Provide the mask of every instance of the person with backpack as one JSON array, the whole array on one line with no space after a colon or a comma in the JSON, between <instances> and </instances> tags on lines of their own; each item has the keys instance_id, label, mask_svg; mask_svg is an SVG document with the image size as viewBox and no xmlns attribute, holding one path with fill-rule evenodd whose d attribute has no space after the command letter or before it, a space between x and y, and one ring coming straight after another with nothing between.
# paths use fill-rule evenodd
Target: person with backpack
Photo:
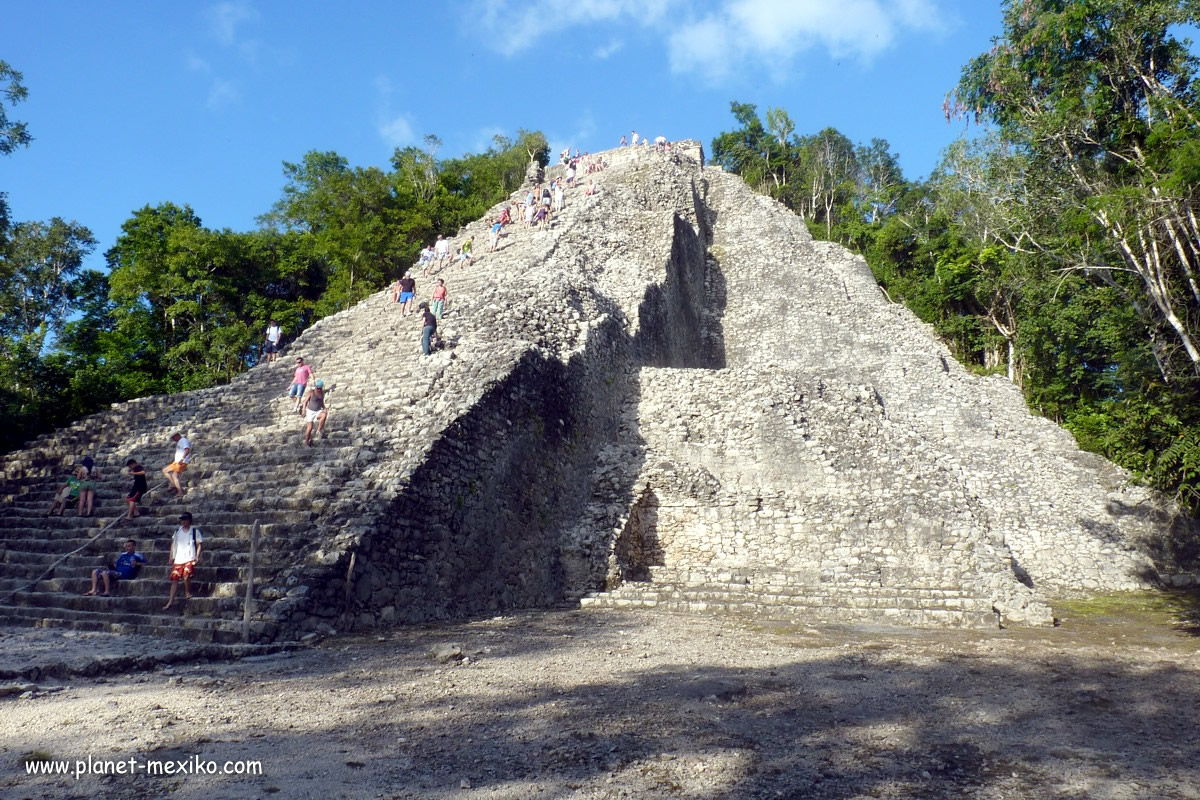
<instances>
[{"instance_id":1,"label":"person with backpack","mask_svg":"<svg viewBox=\"0 0 1200 800\"><path fill-rule=\"evenodd\" d=\"M84 594L88 596L109 596L116 581L121 580L130 580L136 577L142 565L146 563L146 558L140 553L136 552L136 543L133 539L129 539L124 542L124 550L114 561L109 563L107 567L93 570L92 575L91 590ZM102 579L104 592L98 592L98 582Z\"/></svg>"},{"instance_id":2,"label":"person with backpack","mask_svg":"<svg viewBox=\"0 0 1200 800\"><path fill-rule=\"evenodd\" d=\"M180 525L173 535L170 551L170 588L168 601L163 610L171 609L176 596L179 582L183 581L185 599L191 599L190 580L199 561L202 548L203 536L198 528L192 527L192 514L185 512L179 516Z\"/></svg>"}]
</instances>

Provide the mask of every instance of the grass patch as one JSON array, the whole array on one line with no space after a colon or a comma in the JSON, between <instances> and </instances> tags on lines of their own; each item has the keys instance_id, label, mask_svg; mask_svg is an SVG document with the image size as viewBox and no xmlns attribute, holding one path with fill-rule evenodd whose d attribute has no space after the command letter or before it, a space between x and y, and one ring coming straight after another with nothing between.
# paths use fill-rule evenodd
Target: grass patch
<instances>
[{"instance_id":1,"label":"grass patch","mask_svg":"<svg viewBox=\"0 0 1200 800\"><path fill-rule=\"evenodd\" d=\"M1116 593L1059 601L1054 604L1056 616L1080 622L1104 620L1116 620L1151 625L1165 625L1193 635L1200 635L1200 590L1163 590L1155 591Z\"/></svg>"}]
</instances>

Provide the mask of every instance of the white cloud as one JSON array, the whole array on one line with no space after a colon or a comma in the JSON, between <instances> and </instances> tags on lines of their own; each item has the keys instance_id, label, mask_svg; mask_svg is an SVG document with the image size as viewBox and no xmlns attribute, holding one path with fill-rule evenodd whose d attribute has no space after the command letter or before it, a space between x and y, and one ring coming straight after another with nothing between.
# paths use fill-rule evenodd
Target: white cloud
<instances>
[{"instance_id":1,"label":"white cloud","mask_svg":"<svg viewBox=\"0 0 1200 800\"><path fill-rule=\"evenodd\" d=\"M623 48L624 44L621 40L613 39L607 44L595 49L593 53L594 57L599 60L605 60L618 52Z\"/></svg>"},{"instance_id":2,"label":"white cloud","mask_svg":"<svg viewBox=\"0 0 1200 800\"><path fill-rule=\"evenodd\" d=\"M260 16L257 10L242 0L229 0L210 7L205 14L209 25L210 31L214 38L223 45L233 45L237 38L237 29L240 24L258 20Z\"/></svg>"},{"instance_id":3,"label":"white cloud","mask_svg":"<svg viewBox=\"0 0 1200 800\"><path fill-rule=\"evenodd\" d=\"M490 125L480 128L476 133L475 138L472 146L473 152L482 153L486 151L494 145L494 138L497 136L503 136L507 134L503 127L496 125Z\"/></svg>"},{"instance_id":4,"label":"white cloud","mask_svg":"<svg viewBox=\"0 0 1200 800\"><path fill-rule=\"evenodd\" d=\"M906 31L942 31L947 26L934 0L839 0L836 4L825 0L724 0L718 9L679 27L667 38L671 69L676 72L700 72L715 80L727 75L735 65L740 67L748 61L761 63L777 74L784 74L795 54L820 46L835 58L852 58L867 63L894 44L899 35Z\"/></svg>"},{"instance_id":5,"label":"white cloud","mask_svg":"<svg viewBox=\"0 0 1200 800\"><path fill-rule=\"evenodd\" d=\"M186 59L187 66L190 70L207 75L212 73L212 67L209 62L199 57L193 52L188 52Z\"/></svg>"},{"instance_id":6,"label":"white cloud","mask_svg":"<svg viewBox=\"0 0 1200 800\"><path fill-rule=\"evenodd\" d=\"M902 35L916 31L942 32L951 27L944 0L669 0L545 0L533 5L524 0L474 0L468 11L467 23L500 53L511 57L545 40L552 42L575 27L632 26L651 30L664 38L670 67L676 73L697 72L717 80L749 64L764 67L777 78L789 74L795 55L819 47L832 57L853 59L867 63L894 45ZM623 47L623 40L614 34L607 43L593 48L592 55L600 61L611 57Z\"/></svg>"},{"instance_id":7,"label":"white cloud","mask_svg":"<svg viewBox=\"0 0 1200 800\"><path fill-rule=\"evenodd\" d=\"M409 115L400 115L388 120L383 120L377 126L377 130L381 138L391 147L401 147L412 144L416 141Z\"/></svg>"},{"instance_id":8,"label":"white cloud","mask_svg":"<svg viewBox=\"0 0 1200 800\"><path fill-rule=\"evenodd\" d=\"M543 0L537 3L530 3L525 0L478 0L468 10L467 20L472 29L483 28L483 38L492 47L507 56L512 56L530 47L544 36L560 34L577 25L628 21L644 27L657 24L668 11L683 6L688 0Z\"/></svg>"},{"instance_id":9,"label":"white cloud","mask_svg":"<svg viewBox=\"0 0 1200 800\"><path fill-rule=\"evenodd\" d=\"M208 94L207 105L210 109L220 108L236 102L242 95L234 82L217 78L213 80Z\"/></svg>"}]
</instances>

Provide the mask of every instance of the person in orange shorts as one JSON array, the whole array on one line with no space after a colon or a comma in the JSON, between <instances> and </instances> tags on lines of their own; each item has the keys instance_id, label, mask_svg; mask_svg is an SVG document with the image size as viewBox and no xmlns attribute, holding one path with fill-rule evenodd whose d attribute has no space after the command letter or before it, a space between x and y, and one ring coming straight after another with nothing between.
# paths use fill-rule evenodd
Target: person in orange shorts
<instances>
[{"instance_id":1,"label":"person in orange shorts","mask_svg":"<svg viewBox=\"0 0 1200 800\"><path fill-rule=\"evenodd\" d=\"M173 605L177 592L179 582L183 581L185 598L191 600L190 580L199 561L202 548L203 537L199 529L192 526L192 515L186 512L179 516L180 524L173 536L170 551L170 588L168 602L162 609L167 610Z\"/></svg>"},{"instance_id":2,"label":"person in orange shorts","mask_svg":"<svg viewBox=\"0 0 1200 800\"><path fill-rule=\"evenodd\" d=\"M183 497L185 492L181 485L179 477L187 468L190 460L190 442L181 432L177 432L170 438L176 445L176 449L173 462L167 466L163 468L162 472L164 476L174 489L178 497Z\"/></svg>"}]
</instances>

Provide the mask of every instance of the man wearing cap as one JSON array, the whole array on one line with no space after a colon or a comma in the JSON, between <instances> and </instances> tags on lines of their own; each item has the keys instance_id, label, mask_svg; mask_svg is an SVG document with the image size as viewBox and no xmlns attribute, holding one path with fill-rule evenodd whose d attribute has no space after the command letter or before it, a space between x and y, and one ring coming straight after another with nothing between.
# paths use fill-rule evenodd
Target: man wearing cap
<instances>
[{"instance_id":1,"label":"man wearing cap","mask_svg":"<svg viewBox=\"0 0 1200 800\"><path fill-rule=\"evenodd\" d=\"M172 463L162 469L162 473L174 489L178 497L183 497L185 492L181 485L179 476L186 470L190 461L190 441L180 432L176 432L171 437L171 441L175 443L176 447L174 458Z\"/></svg>"},{"instance_id":2,"label":"man wearing cap","mask_svg":"<svg viewBox=\"0 0 1200 800\"><path fill-rule=\"evenodd\" d=\"M317 432L323 439L325 435L324 429L327 416L327 409L325 405L323 380L317 380L312 388L308 390L303 399L303 405L306 417L305 438L304 445L310 448L314 422L317 423Z\"/></svg>"},{"instance_id":3,"label":"man wearing cap","mask_svg":"<svg viewBox=\"0 0 1200 800\"><path fill-rule=\"evenodd\" d=\"M170 551L170 560L171 566L169 599L163 610L171 609L177 593L178 582L182 580L184 587L185 599L191 599L190 580L201 553L203 537L199 530L192 526L192 515L186 512L179 516L180 524L173 536Z\"/></svg>"}]
</instances>

